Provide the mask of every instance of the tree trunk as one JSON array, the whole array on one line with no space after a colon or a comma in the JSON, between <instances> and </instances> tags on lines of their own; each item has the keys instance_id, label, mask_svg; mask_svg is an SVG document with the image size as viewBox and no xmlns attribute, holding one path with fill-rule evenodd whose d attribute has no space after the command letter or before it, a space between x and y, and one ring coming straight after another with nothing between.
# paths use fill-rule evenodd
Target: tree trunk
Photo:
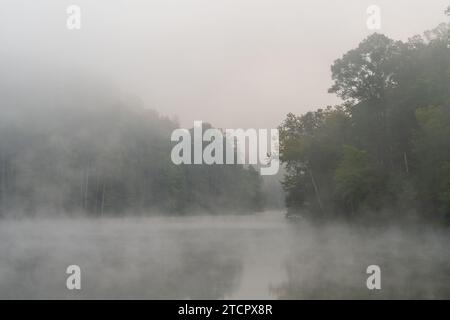
<instances>
[{"instance_id":1,"label":"tree trunk","mask_svg":"<svg viewBox=\"0 0 450 320\"><path fill-rule=\"evenodd\" d=\"M103 182L102 191L101 206L101 215L102 217L104 212L105 196L105 182Z\"/></svg>"},{"instance_id":2,"label":"tree trunk","mask_svg":"<svg viewBox=\"0 0 450 320\"><path fill-rule=\"evenodd\" d=\"M86 183L84 193L84 207L87 212L88 209L88 197L89 179L89 166L86 171Z\"/></svg>"},{"instance_id":3,"label":"tree trunk","mask_svg":"<svg viewBox=\"0 0 450 320\"><path fill-rule=\"evenodd\" d=\"M80 173L82 173L82 176L80 186L80 199L81 209L84 210L84 186L85 174L84 170Z\"/></svg>"},{"instance_id":4,"label":"tree trunk","mask_svg":"<svg viewBox=\"0 0 450 320\"><path fill-rule=\"evenodd\" d=\"M322 213L323 211L323 207L319 192L318 187L315 180L311 169L308 169L309 174L313 185L314 189L318 204L320 209Z\"/></svg>"},{"instance_id":5,"label":"tree trunk","mask_svg":"<svg viewBox=\"0 0 450 320\"><path fill-rule=\"evenodd\" d=\"M0 213L4 213L5 209L6 193L6 163L5 156L2 156L1 161L1 167L2 169L0 178L1 180L0 200Z\"/></svg>"},{"instance_id":6,"label":"tree trunk","mask_svg":"<svg viewBox=\"0 0 450 320\"><path fill-rule=\"evenodd\" d=\"M405 171L408 175L409 173L409 166L408 161L407 154L408 153L404 152L404 157Z\"/></svg>"},{"instance_id":7,"label":"tree trunk","mask_svg":"<svg viewBox=\"0 0 450 320\"><path fill-rule=\"evenodd\" d=\"M97 214L98 212L98 203L99 187L99 178L100 180L98 173L96 175L96 184L95 197L95 201L94 214Z\"/></svg>"}]
</instances>

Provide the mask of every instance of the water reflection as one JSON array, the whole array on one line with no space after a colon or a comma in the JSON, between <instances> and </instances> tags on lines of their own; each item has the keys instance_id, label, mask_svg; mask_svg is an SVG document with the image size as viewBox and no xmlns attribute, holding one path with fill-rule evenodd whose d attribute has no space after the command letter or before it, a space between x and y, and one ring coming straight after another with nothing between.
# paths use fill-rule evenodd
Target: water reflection
<instances>
[{"instance_id":1,"label":"water reflection","mask_svg":"<svg viewBox=\"0 0 450 320\"><path fill-rule=\"evenodd\" d=\"M449 244L450 236L447 230L437 230L416 228L371 228L335 226L315 227L300 227L296 250L285 259L285 267L287 278L281 283L270 289L279 299L450 299L450 255ZM366 281L369 276L366 272L366 267L373 264L381 267L381 290L367 290Z\"/></svg>"},{"instance_id":2,"label":"water reflection","mask_svg":"<svg viewBox=\"0 0 450 320\"><path fill-rule=\"evenodd\" d=\"M77 220L60 219L48 220L3 221L0 225L0 298L7 299L19 298L108 299L264 299L281 298L285 299L322 298L450 298L450 238L448 230L434 230L390 228L386 229L337 226L312 227L304 223L289 223L281 213L271 212L262 215L213 217ZM67 291L65 268L71 264L78 264L82 271L82 289L78 291ZM382 268L382 291L369 291L366 287L366 266L376 264Z\"/></svg>"}]
</instances>

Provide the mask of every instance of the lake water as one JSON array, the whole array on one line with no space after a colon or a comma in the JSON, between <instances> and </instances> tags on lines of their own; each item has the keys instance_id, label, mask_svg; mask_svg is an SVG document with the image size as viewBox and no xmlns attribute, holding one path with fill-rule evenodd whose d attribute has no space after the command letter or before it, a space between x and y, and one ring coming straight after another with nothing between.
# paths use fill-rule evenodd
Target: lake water
<instances>
[{"instance_id":1,"label":"lake water","mask_svg":"<svg viewBox=\"0 0 450 320\"><path fill-rule=\"evenodd\" d=\"M213 216L88 219L61 219L7 220L0 221L0 298L5 299L78 299L82 298L95 299L243 299L366 298L370 299L401 298L450 298L450 233L448 229L414 228L367 228L336 225L316 227L304 222L286 220L281 212L268 212L261 214L238 216ZM74 264L81 267L81 290L70 291L66 287L66 267ZM377 264L381 269L381 290L368 290L366 286L366 267Z\"/></svg>"}]
</instances>

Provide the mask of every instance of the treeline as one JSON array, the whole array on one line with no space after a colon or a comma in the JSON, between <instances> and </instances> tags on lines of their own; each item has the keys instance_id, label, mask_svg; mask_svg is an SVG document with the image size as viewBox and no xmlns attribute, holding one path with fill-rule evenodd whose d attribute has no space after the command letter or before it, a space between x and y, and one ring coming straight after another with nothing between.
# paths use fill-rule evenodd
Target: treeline
<instances>
[{"instance_id":1,"label":"treeline","mask_svg":"<svg viewBox=\"0 0 450 320\"><path fill-rule=\"evenodd\" d=\"M8 85L2 86L0 98L0 216L20 215L31 216L41 214L86 214L92 216L118 215L132 213L138 214L167 213L183 214L191 211L212 213L220 211L230 212L259 210L262 204L260 175L254 169L241 166L173 165L170 156L173 144L170 140L172 131L178 127L177 123L139 105L110 97L116 95L107 90L100 90L91 84L74 83L42 85L33 81L27 86L20 85L23 78L11 85L4 77L1 82Z\"/></svg>"},{"instance_id":2,"label":"treeline","mask_svg":"<svg viewBox=\"0 0 450 320\"><path fill-rule=\"evenodd\" d=\"M286 201L289 212L303 212L317 218L338 217L356 219L370 213L374 216L390 219L402 219L406 216L423 217L430 220L450 220L450 25L445 23L421 36L416 36L405 42L395 41L381 34L373 34L361 42L358 47L348 52L341 58L335 61L331 68L334 83L329 92L335 93L345 101L342 105L322 109L299 116L289 113L280 127L280 159L285 164L286 172L283 184L287 194Z\"/></svg>"}]
</instances>

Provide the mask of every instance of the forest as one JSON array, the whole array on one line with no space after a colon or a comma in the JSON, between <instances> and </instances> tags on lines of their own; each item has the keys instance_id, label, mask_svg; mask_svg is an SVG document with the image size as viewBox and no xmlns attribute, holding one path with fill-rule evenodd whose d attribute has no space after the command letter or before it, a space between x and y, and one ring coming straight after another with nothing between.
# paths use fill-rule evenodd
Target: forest
<instances>
[{"instance_id":1,"label":"forest","mask_svg":"<svg viewBox=\"0 0 450 320\"><path fill-rule=\"evenodd\" d=\"M341 105L328 106L300 115L289 113L279 127L280 153L284 174L281 182L285 192L288 215L299 213L319 220L338 218L357 220L369 217L396 220L424 218L429 221L450 221L450 23L442 23L435 29L413 37L404 43L375 32L334 62L331 69L333 84L329 91L342 99ZM41 70L33 75L10 70L14 76L8 79L0 77L0 216L34 216L42 214L66 214L92 216L159 213L184 214L190 212L252 212L264 209L264 200L271 197L263 188L262 178L253 166L233 165L174 165L170 160L171 134L179 125L176 120L163 116L141 104L114 93L115 89L103 87L93 81L82 79L76 85L58 75L49 76Z\"/></svg>"},{"instance_id":2,"label":"forest","mask_svg":"<svg viewBox=\"0 0 450 320\"><path fill-rule=\"evenodd\" d=\"M171 162L170 154L173 144L170 139L171 133L178 125L175 120L163 117L137 103L106 94L112 90L102 88L88 80L82 85L57 77L57 81L46 79L37 86L35 80L23 81L23 76L18 76L19 82L2 79L2 115L0 119L0 213L4 216L24 216L59 215L118 216L126 214L145 215L157 213L184 214L193 211L202 213L233 212L252 212L261 208L262 200L260 175L254 168L237 165L222 166L194 165L176 165ZM20 90L31 93L27 95L19 95ZM60 87L58 81L63 83L64 91ZM33 90L26 89L27 85L33 86Z\"/></svg>"},{"instance_id":3,"label":"forest","mask_svg":"<svg viewBox=\"0 0 450 320\"><path fill-rule=\"evenodd\" d=\"M286 203L289 213L302 213L316 219L329 219L333 218L355 220L370 218L384 220L422 219L428 221L450 222L450 23L442 23L435 29L413 37L405 42L393 40L382 34L374 33L334 62L331 68L333 84L329 91L343 99L342 105L324 107L302 115L288 114L280 127L280 159L287 170L282 184L286 192ZM445 13L450 16L450 6Z\"/></svg>"}]
</instances>

